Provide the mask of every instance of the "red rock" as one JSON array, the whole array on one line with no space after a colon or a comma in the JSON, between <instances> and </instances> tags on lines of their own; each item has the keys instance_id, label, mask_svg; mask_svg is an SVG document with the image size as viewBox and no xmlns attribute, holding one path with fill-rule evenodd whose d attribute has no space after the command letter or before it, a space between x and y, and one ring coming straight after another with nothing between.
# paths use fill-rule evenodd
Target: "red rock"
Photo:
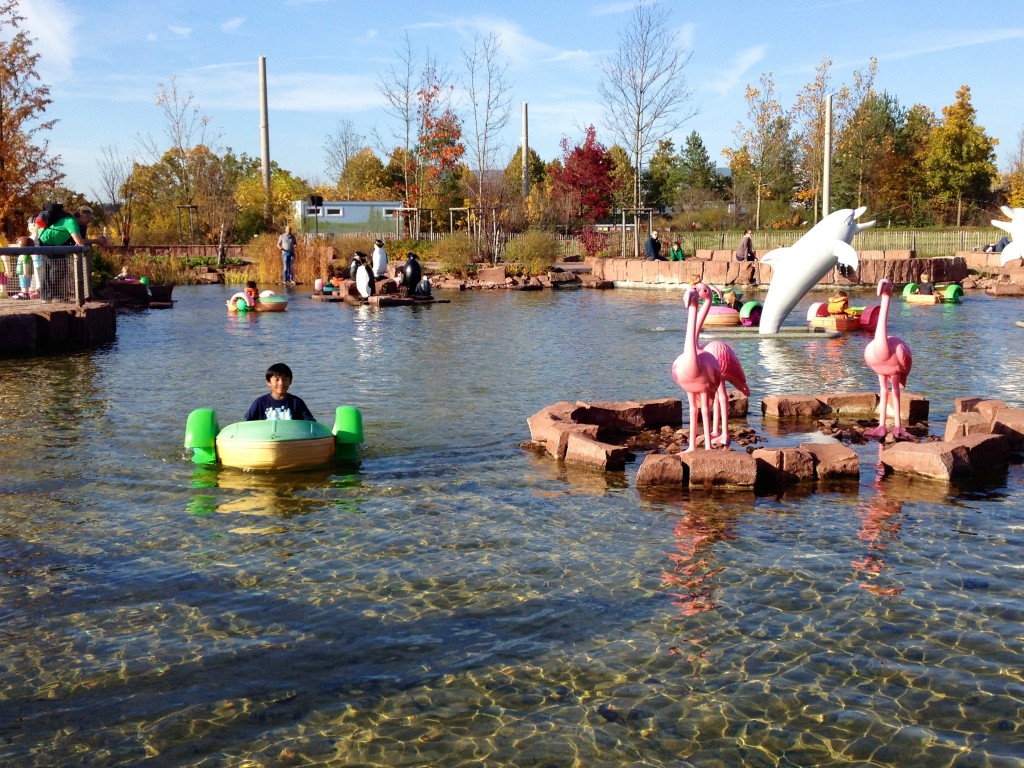
<instances>
[{"instance_id":1,"label":"red rock","mask_svg":"<svg viewBox=\"0 0 1024 768\"><path fill-rule=\"evenodd\" d=\"M986 418L991 425L997 411L1004 409L1008 407L1004 401L995 399L981 400L975 405L973 410Z\"/></svg>"},{"instance_id":2,"label":"red rock","mask_svg":"<svg viewBox=\"0 0 1024 768\"><path fill-rule=\"evenodd\" d=\"M810 417L824 415L828 412L828 407L817 398L809 395L781 395L777 396L768 396L762 400L762 415L779 418Z\"/></svg>"},{"instance_id":3,"label":"red rock","mask_svg":"<svg viewBox=\"0 0 1024 768\"><path fill-rule=\"evenodd\" d=\"M919 443L899 442L881 452L881 462L888 471L919 475L938 480L948 481L956 477L970 476L971 472L968 447L945 442Z\"/></svg>"},{"instance_id":4,"label":"red rock","mask_svg":"<svg viewBox=\"0 0 1024 768\"><path fill-rule=\"evenodd\" d=\"M815 480L814 459L813 454L798 448L787 447L785 448L762 448L753 451L752 456L756 460L760 479L774 482L789 483Z\"/></svg>"},{"instance_id":5,"label":"red rock","mask_svg":"<svg viewBox=\"0 0 1024 768\"><path fill-rule=\"evenodd\" d=\"M641 401L578 403L572 415L573 420L580 423L595 424L604 429L625 432L636 432L642 429L666 426L680 426L682 422L682 402L676 398L662 398L653 400Z\"/></svg>"},{"instance_id":6,"label":"red rock","mask_svg":"<svg viewBox=\"0 0 1024 768\"><path fill-rule=\"evenodd\" d=\"M815 472L818 479L850 477L848 478L859 478L860 470L859 456L855 451L839 442L827 443L800 443L800 449L811 454L814 460Z\"/></svg>"},{"instance_id":7,"label":"red rock","mask_svg":"<svg viewBox=\"0 0 1024 768\"><path fill-rule=\"evenodd\" d=\"M986 398L972 397L961 397L954 400L954 412L956 413L975 412L977 404L983 401Z\"/></svg>"},{"instance_id":8,"label":"red rock","mask_svg":"<svg viewBox=\"0 0 1024 768\"><path fill-rule=\"evenodd\" d=\"M693 452L680 454L681 461L688 467L689 487L753 488L757 479L757 462L751 455L731 450L698 450Z\"/></svg>"},{"instance_id":9,"label":"red rock","mask_svg":"<svg viewBox=\"0 0 1024 768\"><path fill-rule=\"evenodd\" d=\"M600 428L595 425L580 424L571 422L552 422L545 443L546 450L552 457L565 460L570 437L576 434L596 439Z\"/></svg>"},{"instance_id":10,"label":"red rock","mask_svg":"<svg viewBox=\"0 0 1024 768\"><path fill-rule=\"evenodd\" d=\"M1010 447L1016 449L1024 447L1024 409L1012 408L1004 408L995 412L991 425L991 432L1000 435L1004 435L1008 438Z\"/></svg>"},{"instance_id":11,"label":"red rock","mask_svg":"<svg viewBox=\"0 0 1024 768\"><path fill-rule=\"evenodd\" d=\"M538 443L546 443L552 423L562 421L571 421L572 413L576 406L568 401L562 401L553 405L547 406L527 419L531 434L531 440Z\"/></svg>"},{"instance_id":12,"label":"red rock","mask_svg":"<svg viewBox=\"0 0 1024 768\"><path fill-rule=\"evenodd\" d=\"M635 483L637 487L654 486L669 486L681 488L686 484L685 468L678 454L670 455L653 452L648 453L638 470Z\"/></svg>"},{"instance_id":13,"label":"red rock","mask_svg":"<svg viewBox=\"0 0 1024 768\"><path fill-rule=\"evenodd\" d=\"M478 282L482 284L490 283L503 284L506 278L504 266L496 266L492 267L487 267L478 269L475 276Z\"/></svg>"},{"instance_id":14,"label":"red rock","mask_svg":"<svg viewBox=\"0 0 1024 768\"><path fill-rule=\"evenodd\" d=\"M972 474L984 474L991 471L1005 468L1009 465L1010 447L1010 441L1005 435L997 434L969 434L951 441L955 445L965 447L968 453L968 459L972 468Z\"/></svg>"},{"instance_id":15,"label":"red rock","mask_svg":"<svg viewBox=\"0 0 1024 768\"><path fill-rule=\"evenodd\" d=\"M565 462L580 464L608 471L619 471L623 469L626 462L635 456L627 448L600 442L594 438L578 431L569 432L565 458Z\"/></svg>"},{"instance_id":16,"label":"red rock","mask_svg":"<svg viewBox=\"0 0 1024 768\"><path fill-rule=\"evenodd\" d=\"M990 434L990 423L988 419L979 413L962 411L951 413L947 419L943 441L949 442L964 436L974 434Z\"/></svg>"},{"instance_id":17,"label":"red rock","mask_svg":"<svg viewBox=\"0 0 1024 768\"><path fill-rule=\"evenodd\" d=\"M848 392L817 395L816 398L825 404L834 413L847 416L877 416L879 404L879 396L877 392Z\"/></svg>"}]
</instances>

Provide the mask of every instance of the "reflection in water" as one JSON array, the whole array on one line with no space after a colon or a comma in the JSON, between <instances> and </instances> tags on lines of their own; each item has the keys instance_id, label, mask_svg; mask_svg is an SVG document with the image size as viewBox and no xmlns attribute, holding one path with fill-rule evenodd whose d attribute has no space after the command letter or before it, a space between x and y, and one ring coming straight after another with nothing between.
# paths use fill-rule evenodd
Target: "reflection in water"
<instances>
[{"instance_id":1,"label":"reflection in water","mask_svg":"<svg viewBox=\"0 0 1024 768\"><path fill-rule=\"evenodd\" d=\"M677 521L673 530L675 551L667 555L672 564L671 570L663 572L662 579L663 588L673 599L672 604L679 609L682 616L692 616L715 609L715 578L724 569L716 563L712 550L716 543L734 539L735 516L708 505L693 504Z\"/></svg>"},{"instance_id":2,"label":"reflection in water","mask_svg":"<svg viewBox=\"0 0 1024 768\"><path fill-rule=\"evenodd\" d=\"M889 499L885 491L880 470L872 488L874 495L858 507L857 514L862 524L856 536L866 544L866 550L862 558L851 561L861 588L879 596L894 596L903 593L903 586L890 585L882 577L891 567L885 563L885 555L890 545L899 541L899 533L905 516L902 512L903 502Z\"/></svg>"}]
</instances>

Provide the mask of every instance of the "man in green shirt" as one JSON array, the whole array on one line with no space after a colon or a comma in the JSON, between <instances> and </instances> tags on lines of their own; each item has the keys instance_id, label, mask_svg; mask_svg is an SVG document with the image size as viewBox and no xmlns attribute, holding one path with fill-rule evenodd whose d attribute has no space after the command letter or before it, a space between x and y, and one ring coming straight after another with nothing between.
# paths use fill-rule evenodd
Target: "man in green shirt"
<instances>
[{"instance_id":1,"label":"man in green shirt","mask_svg":"<svg viewBox=\"0 0 1024 768\"><path fill-rule=\"evenodd\" d=\"M103 235L97 238L86 238L87 228L93 217L93 210L88 206L80 206L73 215L67 215L50 224L38 233L39 244L46 246L76 246L107 245L109 240ZM43 300L67 300L70 276L67 255L58 255L46 256L39 280Z\"/></svg>"}]
</instances>

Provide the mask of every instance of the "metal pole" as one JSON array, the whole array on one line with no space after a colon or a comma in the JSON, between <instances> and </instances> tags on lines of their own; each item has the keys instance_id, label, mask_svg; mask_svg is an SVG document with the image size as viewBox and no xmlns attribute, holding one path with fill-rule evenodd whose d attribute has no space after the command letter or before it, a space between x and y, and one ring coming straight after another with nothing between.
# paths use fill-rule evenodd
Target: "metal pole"
<instances>
[{"instance_id":1,"label":"metal pole","mask_svg":"<svg viewBox=\"0 0 1024 768\"><path fill-rule=\"evenodd\" d=\"M270 223L271 211L271 191L270 186L271 170L269 148L269 129L266 72L266 56L260 56L259 61L260 116L261 154L261 165L264 194L264 214L266 221Z\"/></svg>"},{"instance_id":2,"label":"metal pole","mask_svg":"<svg viewBox=\"0 0 1024 768\"><path fill-rule=\"evenodd\" d=\"M832 94L826 96L825 113L825 129L823 159L822 208L822 214L823 218L827 217L830 212L830 174L832 147Z\"/></svg>"},{"instance_id":3,"label":"metal pole","mask_svg":"<svg viewBox=\"0 0 1024 768\"><path fill-rule=\"evenodd\" d=\"M522 106L522 176L523 198L524 200L528 198L530 185L529 174L529 153L528 130L528 103L523 101Z\"/></svg>"}]
</instances>

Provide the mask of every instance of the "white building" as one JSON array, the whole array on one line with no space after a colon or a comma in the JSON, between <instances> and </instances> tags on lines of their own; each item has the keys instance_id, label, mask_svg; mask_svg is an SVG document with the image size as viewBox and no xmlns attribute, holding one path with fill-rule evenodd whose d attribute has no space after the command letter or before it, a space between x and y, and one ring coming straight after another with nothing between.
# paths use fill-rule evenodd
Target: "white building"
<instances>
[{"instance_id":1,"label":"white building","mask_svg":"<svg viewBox=\"0 0 1024 768\"><path fill-rule=\"evenodd\" d=\"M308 200L293 201L292 212L297 232L308 234L319 233L333 234L337 233L354 232L386 233L390 232L401 233L401 217L398 212L403 206L402 201L324 201L319 205L314 205Z\"/></svg>"}]
</instances>

